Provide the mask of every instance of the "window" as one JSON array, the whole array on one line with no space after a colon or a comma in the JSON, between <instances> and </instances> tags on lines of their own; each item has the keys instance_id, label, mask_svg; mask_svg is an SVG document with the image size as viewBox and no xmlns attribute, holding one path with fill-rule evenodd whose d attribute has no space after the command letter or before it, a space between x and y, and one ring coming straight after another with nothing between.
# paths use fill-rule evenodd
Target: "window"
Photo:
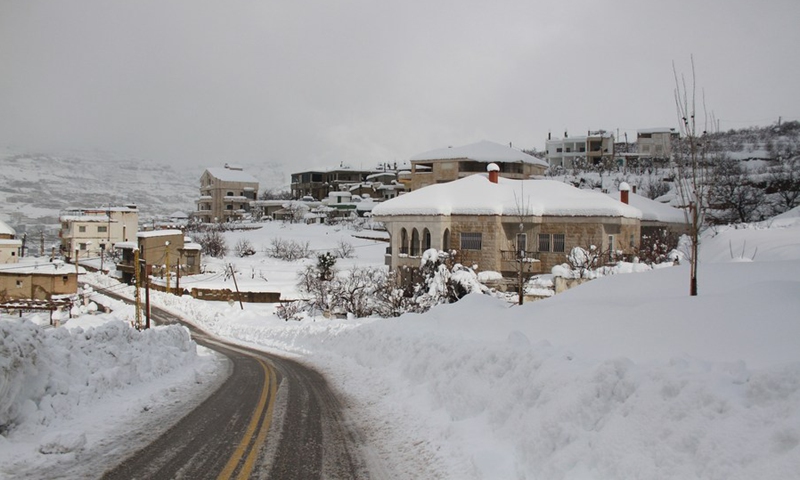
<instances>
[{"instance_id":1,"label":"window","mask_svg":"<svg viewBox=\"0 0 800 480\"><path fill-rule=\"evenodd\" d=\"M608 235L609 261L613 261L616 252L615 251L615 236L613 235Z\"/></svg>"},{"instance_id":2,"label":"window","mask_svg":"<svg viewBox=\"0 0 800 480\"><path fill-rule=\"evenodd\" d=\"M516 233L516 248L517 256L521 258L525 256L525 253L527 249L527 234L523 233Z\"/></svg>"},{"instance_id":3,"label":"window","mask_svg":"<svg viewBox=\"0 0 800 480\"><path fill-rule=\"evenodd\" d=\"M63 283L67 283L68 281L68 276L62 276L62 281Z\"/></svg>"},{"instance_id":4,"label":"window","mask_svg":"<svg viewBox=\"0 0 800 480\"><path fill-rule=\"evenodd\" d=\"M635 236L636 235L632 234L630 236L630 246L631 248L635 248Z\"/></svg>"},{"instance_id":5,"label":"window","mask_svg":"<svg viewBox=\"0 0 800 480\"><path fill-rule=\"evenodd\" d=\"M460 235L461 250L481 250L482 237L482 233L478 232L462 232Z\"/></svg>"},{"instance_id":6,"label":"window","mask_svg":"<svg viewBox=\"0 0 800 480\"><path fill-rule=\"evenodd\" d=\"M226 204L226 210L233 210L233 206L232 204L228 204L227 206Z\"/></svg>"},{"instance_id":7,"label":"window","mask_svg":"<svg viewBox=\"0 0 800 480\"><path fill-rule=\"evenodd\" d=\"M233 196L233 192L232 191L228 191L227 193L226 191L226 196Z\"/></svg>"},{"instance_id":8,"label":"window","mask_svg":"<svg viewBox=\"0 0 800 480\"><path fill-rule=\"evenodd\" d=\"M81 251L85 251L87 248L87 244L85 243L80 243L79 246L79 248Z\"/></svg>"},{"instance_id":9,"label":"window","mask_svg":"<svg viewBox=\"0 0 800 480\"><path fill-rule=\"evenodd\" d=\"M419 245L420 247L419 238L419 233L415 227L412 231L411 246L411 256L419 256Z\"/></svg>"},{"instance_id":10,"label":"window","mask_svg":"<svg viewBox=\"0 0 800 480\"><path fill-rule=\"evenodd\" d=\"M106 233L107 231L107 226L98 226L97 229L98 233Z\"/></svg>"},{"instance_id":11,"label":"window","mask_svg":"<svg viewBox=\"0 0 800 480\"><path fill-rule=\"evenodd\" d=\"M408 254L408 243L407 232L405 228L401 228L401 241L399 254Z\"/></svg>"},{"instance_id":12,"label":"window","mask_svg":"<svg viewBox=\"0 0 800 480\"><path fill-rule=\"evenodd\" d=\"M431 248L431 236L430 232L426 227L423 232L423 248L422 246L423 251L425 251Z\"/></svg>"},{"instance_id":13,"label":"window","mask_svg":"<svg viewBox=\"0 0 800 480\"><path fill-rule=\"evenodd\" d=\"M556 147L556 152L558 153L562 153L563 149L564 148L559 147L557 149Z\"/></svg>"},{"instance_id":14,"label":"window","mask_svg":"<svg viewBox=\"0 0 800 480\"><path fill-rule=\"evenodd\" d=\"M450 250L450 234L449 229L446 229L443 235L442 248L445 252Z\"/></svg>"},{"instance_id":15,"label":"window","mask_svg":"<svg viewBox=\"0 0 800 480\"><path fill-rule=\"evenodd\" d=\"M16 280L16 286L17 288L21 288L23 286L23 282L20 280Z\"/></svg>"},{"instance_id":16,"label":"window","mask_svg":"<svg viewBox=\"0 0 800 480\"><path fill-rule=\"evenodd\" d=\"M553 242L553 252L565 252L565 234L553 234L552 238Z\"/></svg>"},{"instance_id":17,"label":"window","mask_svg":"<svg viewBox=\"0 0 800 480\"><path fill-rule=\"evenodd\" d=\"M81 233L85 233L86 231L86 226L79 226L78 228L78 232Z\"/></svg>"},{"instance_id":18,"label":"window","mask_svg":"<svg viewBox=\"0 0 800 480\"><path fill-rule=\"evenodd\" d=\"M538 252L550 252L550 234L539 234L538 239Z\"/></svg>"}]
</instances>

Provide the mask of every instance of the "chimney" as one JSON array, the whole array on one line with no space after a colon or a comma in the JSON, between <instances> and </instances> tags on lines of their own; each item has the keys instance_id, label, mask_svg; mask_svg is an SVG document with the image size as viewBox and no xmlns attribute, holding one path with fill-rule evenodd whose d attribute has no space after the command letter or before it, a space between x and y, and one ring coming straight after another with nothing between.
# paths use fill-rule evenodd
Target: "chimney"
<instances>
[{"instance_id":1,"label":"chimney","mask_svg":"<svg viewBox=\"0 0 800 480\"><path fill-rule=\"evenodd\" d=\"M495 163L490 163L487 167L490 182L497 184L499 179L499 170L500 170L499 166Z\"/></svg>"},{"instance_id":2,"label":"chimney","mask_svg":"<svg viewBox=\"0 0 800 480\"><path fill-rule=\"evenodd\" d=\"M620 194L620 201L625 204L629 204L629 193L630 187L626 182L622 182L619 186Z\"/></svg>"}]
</instances>

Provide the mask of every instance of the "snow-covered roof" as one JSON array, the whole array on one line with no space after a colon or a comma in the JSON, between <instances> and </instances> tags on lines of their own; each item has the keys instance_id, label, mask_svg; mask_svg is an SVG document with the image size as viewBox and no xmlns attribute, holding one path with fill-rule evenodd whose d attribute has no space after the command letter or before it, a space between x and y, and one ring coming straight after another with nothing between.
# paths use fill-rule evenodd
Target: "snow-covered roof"
<instances>
[{"instance_id":1,"label":"snow-covered roof","mask_svg":"<svg viewBox=\"0 0 800 480\"><path fill-rule=\"evenodd\" d=\"M445 148L433 150L413 156L410 161L422 161L466 158L475 161L490 163L493 162L523 162L548 166L547 162L532 156L521 151L506 145L502 145L494 142L484 140L476 143L458 147Z\"/></svg>"},{"instance_id":2,"label":"snow-covered roof","mask_svg":"<svg viewBox=\"0 0 800 480\"><path fill-rule=\"evenodd\" d=\"M60 217L60 222L101 222L105 223L112 222L116 223L116 220L112 220L106 215L65 215Z\"/></svg>"},{"instance_id":3,"label":"snow-covered roof","mask_svg":"<svg viewBox=\"0 0 800 480\"><path fill-rule=\"evenodd\" d=\"M114 248L121 249L136 249L138 248L138 244L137 242L133 242L127 241L129 242L117 242L114 246Z\"/></svg>"},{"instance_id":4,"label":"snow-covered roof","mask_svg":"<svg viewBox=\"0 0 800 480\"><path fill-rule=\"evenodd\" d=\"M188 219L188 215L184 212L180 211L176 211L169 215L171 216L168 217L175 219Z\"/></svg>"},{"instance_id":5,"label":"snow-covered roof","mask_svg":"<svg viewBox=\"0 0 800 480\"><path fill-rule=\"evenodd\" d=\"M15 230L7 224L1 220L0 221L0 234L3 234L15 236L16 234Z\"/></svg>"},{"instance_id":6,"label":"snow-covered roof","mask_svg":"<svg viewBox=\"0 0 800 480\"><path fill-rule=\"evenodd\" d=\"M642 214L638 209L595 191L583 190L558 181L546 180L515 180L501 177L498 184L490 182L485 174L476 174L452 182L431 185L384 202L372 209L375 216L409 215L515 215L550 216L599 216L641 218Z\"/></svg>"},{"instance_id":7,"label":"snow-covered roof","mask_svg":"<svg viewBox=\"0 0 800 480\"><path fill-rule=\"evenodd\" d=\"M73 265L67 265L61 260L55 260L51 262L46 256L42 258L21 258L19 263L4 264L0 264L0 272L8 274L24 274L61 275L74 274L77 268ZM78 267L78 273L87 273L83 267Z\"/></svg>"},{"instance_id":8,"label":"snow-covered roof","mask_svg":"<svg viewBox=\"0 0 800 480\"><path fill-rule=\"evenodd\" d=\"M222 181L237 182L258 183L257 179L248 173L241 170L233 170L226 168L207 168L206 171L214 177Z\"/></svg>"},{"instance_id":9,"label":"snow-covered roof","mask_svg":"<svg viewBox=\"0 0 800 480\"><path fill-rule=\"evenodd\" d=\"M183 250L196 250L198 251L202 249L201 245L197 243L188 243L184 244Z\"/></svg>"},{"instance_id":10,"label":"snow-covered roof","mask_svg":"<svg viewBox=\"0 0 800 480\"><path fill-rule=\"evenodd\" d=\"M136 233L138 238L149 238L165 236L169 236L178 235L183 236L183 231L176 229L167 229L163 230L156 230Z\"/></svg>"},{"instance_id":11,"label":"snow-covered roof","mask_svg":"<svg viewBox=\"0 0 800 480\"><path fill-rule=\"evenodd\" d=\"M641 221L654 221L666 223L675 223L684 224L688 221L683 211L679 209L634 193L629 192L629 204L642 212ZM614 192L607 195L615 200L620 201L620 192Z\"/></svg>"},{"instance_id":12,"label":"snow-covered roof","mask_svg":"<svg viewBox=\"0 0 800 480\"><path fill-rule=\"evenodd\" d=\"M0 246L21 246L23 242L19 239L0 239Z\"/></svg>"},{"instance_id":13,"label":"snow-covered roof","mask_svg":"<svg viewBox=\"0 0 800 480\"><path fill-rule=\"evenodd\" d=\"M657 128L653 128L641 129L637 130L637 134L643 134L664 133L671 133L675 132L675 129L672 129L668 127L655 127Z\"/></svg>"}]
</instances>

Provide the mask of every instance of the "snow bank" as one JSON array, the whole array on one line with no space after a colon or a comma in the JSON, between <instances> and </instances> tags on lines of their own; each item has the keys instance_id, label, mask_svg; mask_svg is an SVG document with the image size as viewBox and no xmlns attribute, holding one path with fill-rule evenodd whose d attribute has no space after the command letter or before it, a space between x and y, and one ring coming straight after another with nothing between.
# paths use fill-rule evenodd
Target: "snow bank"
<instances>
[{"instance_id":1,"label":"snow bank","mask_svg":"<svg viewBox=\"0 0 800 480\"><path fill-rule=\"evenodd\" d=\"M196 354L196 346L185 328L173 326L156 328L138 332L122 321L114 320L86 330L78 326L71 330L66 328L44 329L31 322L2 319L0 323L0 425L6 432L24 423L48 425L54 417L70 415L87 404L104 397L108 392L149 381L172 370L194 364Z\"/></svg>"}]
</instances>

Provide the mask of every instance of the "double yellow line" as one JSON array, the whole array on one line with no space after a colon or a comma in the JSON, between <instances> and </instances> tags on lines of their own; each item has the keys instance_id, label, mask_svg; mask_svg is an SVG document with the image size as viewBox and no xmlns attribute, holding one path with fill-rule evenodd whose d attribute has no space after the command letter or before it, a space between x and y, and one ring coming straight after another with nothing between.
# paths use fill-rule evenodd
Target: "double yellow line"
<instances>
[{"instance_id":1,"label":"double yellow line","mask_svg":"<svg viewBox=\"0 0 800 480\"><path fill-rule=\"evenodd\" d=\"M277 388L277 377L273 367L268 366L263 360L258 359L265 376L265 382L261 392L258 405L254 412L244 436L224 468L217 478L221 480L227 480L231 479L238 466L242 464L241 468L236 476L236 480L248 479L270 427L274 407ZM253 435L255 434L258 429L257 436L253 442ZM244 456L244 463L241 463Z\"/></svg>"}]
</instances>

